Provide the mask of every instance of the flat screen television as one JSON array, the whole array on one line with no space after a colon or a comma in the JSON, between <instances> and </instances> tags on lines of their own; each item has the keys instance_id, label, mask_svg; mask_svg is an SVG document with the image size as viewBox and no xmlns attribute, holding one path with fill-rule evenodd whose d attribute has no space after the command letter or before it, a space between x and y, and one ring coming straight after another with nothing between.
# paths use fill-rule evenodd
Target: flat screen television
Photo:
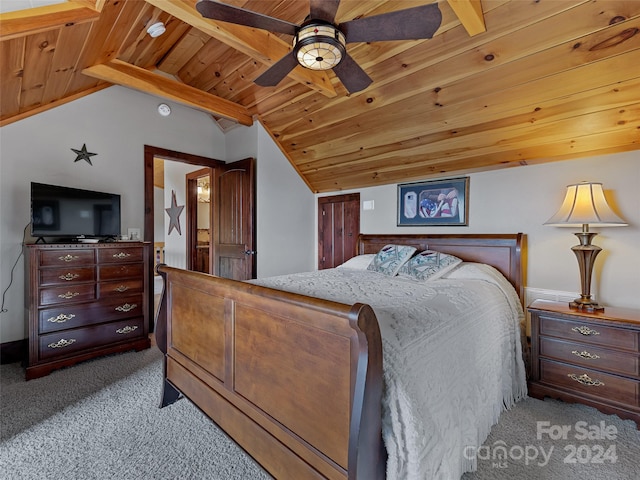
<instances>
[{"instance_id":1,"label":"flat screen television","mask_svg":"<svg viewBox=\"0 0 640 480\"><path fill-rule=\"evenodd\" d=\"M31 187L31 236L36 237L54 237L63 239L78 238L104 239L119 236L121 227L120 195L114 194L32 182Z\"/></svg>"}]
</instances>

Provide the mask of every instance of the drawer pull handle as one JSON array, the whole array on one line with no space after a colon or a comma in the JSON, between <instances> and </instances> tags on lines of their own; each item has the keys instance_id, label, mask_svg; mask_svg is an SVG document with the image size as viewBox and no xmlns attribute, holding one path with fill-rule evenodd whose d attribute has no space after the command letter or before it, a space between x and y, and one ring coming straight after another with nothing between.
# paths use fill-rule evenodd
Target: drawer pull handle
<instances>
[{"instance_id":1,"label":"drawer pull handle","mask_svg":"<svg viewBox=\"0 0 640 480\"><path fill-rule=\"evenodd\" d=\"M77 341L74 339L67 340L63 338L56 342L46 345L50 348L62 348L67 347L71 345Z\"/></svg>"},{"instance_id":2,"label":"drawer pull handle","mask_svg":"<svg viewBox=\"0 0 640 480\"><path fill-rule=\"evenodd\" d=\"M59 298L68 299L72 298L79 295L79 292L65 292L67 293L57 295Z\"/></svg>"},{"instance_id":3,"label":"drawer pull handle","mask_svg":"<svg viewBox=\"0 0 640 480\"><path fill-rule=\"evenodd\" d=\"M597 335L601 334L597 331L593 330L586 326L581 326L579 327L573 327L571 330L575 332L579 333L585 336L596 335Z\"/></svg>"},{"instance_id":4,"label":"drawer pull handle","mask_svg":"<svg viewBox=\"0 0 640 480\"><path fill-rule=\"evenodd\" d=\"M131 304L125 303L127 304L124 304L115 308L116 311L124 312L128 312L136 308L137 306L137 304Z\"/></svg>"},{"instance_id":5,"label":"drawer pull handle","mask_svg":"<svg viewBox=\"0 0 640 480\"><path fill-rule=\"evenodd\" d=\"M76 316L73 314L64 314L62 313L55 317L51 317L47 319L48 322L55 323L63 323L74 318Z\"/></svg>"},{"instance_id":6,"label":"drawer pull handle","mask_svg":"<svg viewBox=\"0 0 640 480\"><path fill-rule=\"evenodd\" d=\"M124 285L121 285L117 287L116 286L115 290L121 293L126 291L130 288Z\"/></svg>"},{"instance_id":7,"label":"drawer pull handle","mask_svg":"<svg viewBox=\"0 0 640 480\"><path fill-rule=\"evenodd\" d=\"M58 257L58 259L65 262L69 262L74 261L79 259L79 257L74 255L68 254L63 256Z\"/></svg>"},{"instance_id":8,"label":"drawer pull handle","mask_svg":"<svg viewBox=\"0 0 640 480\"><path fill-rule=\"evenodd\" d=\"M587 351L578 352L577 350L573 350L572 353L573 354L582 358L589 359L597 359L601 357L596 354L592 354Z\"/></svg>"},{"instance_id":9,"label":"drawer pull handle","mask_svg":"<svg viewBox=\"0 0 640 480\"><path fill-rule=\"evenodd\" d=\"M123 252L120 252L116 254L111 255L114 257L112 258L123 259L131 256L131 254Z\"/></svg>"},{"instance_id":10,"label":"drawer pull handle","mask_svg":"<svg viewBox=\"0 0 640 480\"><path fill-rule=\"evenodd\" d=\"M135 331L138 327L139 326L126 326L124 327L116 330L116 333L121 334L127 334Z\"/></svg>"},{"instance_id":11,"label":"drawer pull handle","mask_svg":"<svg viewBox=\"0 0 640 480\"><path fill-rule=\"evenodd\" d=\"M587 374L584 374L579 376L575 374L568 374L569 377L575 381L584 385L589 386L604 386L605 384L599 380L597 379L594 380L590 378Z\"/></svg>"},{"instance_id":12,"label":"drawer pull handle","mask_svg":"<svg viewBox=\"0 0 640 480\"><path fill-rule=\"evenodd\" d=\"M60 275L59 278L63 280L70 281L75 279L79 277L80 275L69 272L64 275Z\"/></svg>"}]
</instances>

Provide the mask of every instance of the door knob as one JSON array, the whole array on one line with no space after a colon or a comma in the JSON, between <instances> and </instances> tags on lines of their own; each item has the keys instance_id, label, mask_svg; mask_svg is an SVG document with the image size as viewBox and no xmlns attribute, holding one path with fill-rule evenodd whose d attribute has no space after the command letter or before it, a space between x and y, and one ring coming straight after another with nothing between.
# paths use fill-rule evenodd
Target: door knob
<instances>
[{"instance_id":1,"label":"door knob","mask_svg":"<svg viewBox=\"0 0 640 480\"><path fill-rule=\"evenodd\" d=\"M256 251L254 250L245 250L244 253L246 255L252 255L256 253Z\"/></svg>"}]
</instances>

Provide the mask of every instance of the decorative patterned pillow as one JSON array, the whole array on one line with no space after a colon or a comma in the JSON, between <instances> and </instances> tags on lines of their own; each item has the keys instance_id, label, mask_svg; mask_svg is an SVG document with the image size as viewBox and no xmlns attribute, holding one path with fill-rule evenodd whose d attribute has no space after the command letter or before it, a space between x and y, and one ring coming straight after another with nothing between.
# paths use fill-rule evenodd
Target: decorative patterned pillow
<instances>
[{"instance_id":1,"label":"decorative patterned pillow","mask_svg":"<svg viewBox=\"0 0 640 480\"><path fill-rule=\"evenodd\" d=\"M382 248L375 256L367 268L369 270L381 273L390 276L395 276L404 263L408 261L416 250L416 247L389 244Z\"/></svg>"},{"instance_id":2,"label":"decorative patterned pillow","mask_svg":"<svg viewBox=\"0 0 640 480\"><path fill-rule=\"evenodd\" d=\"M358 270L366 270L369 265L373 259L377 255L373 254L364 254L353 257L337 267L335 268L346 268Z\"/></svg>"},{"instance_id":3,"label":"decorative patterned pillow","mask_svg":"<svg viewBox=\"0 0 640 480\"><path fill-rule=\"evenodd\" d=\"M462 262L461 259L451 255L431 250L426 250L417 254L402 266L398 273L399 275L409 277L416 280L422 281L433 280L439 278L454 268Z\"/></svg>"}]
</instances>

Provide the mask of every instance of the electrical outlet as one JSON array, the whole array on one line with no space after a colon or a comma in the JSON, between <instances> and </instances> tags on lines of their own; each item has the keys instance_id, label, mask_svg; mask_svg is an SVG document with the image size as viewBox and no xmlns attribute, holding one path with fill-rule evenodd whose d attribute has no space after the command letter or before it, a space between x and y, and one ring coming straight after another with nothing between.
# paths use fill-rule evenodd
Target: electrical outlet
<instances>
[{"instance_id":1,"label":"electrical outlet","mask_svg":"<svg viewBox=\"0 0 640 480\"><path fill-rule=\"evenodd\" d=\"M130 240L141 240L141 229L139 228L128 228L128 236Z\"/></svg>"}]
</instances>

